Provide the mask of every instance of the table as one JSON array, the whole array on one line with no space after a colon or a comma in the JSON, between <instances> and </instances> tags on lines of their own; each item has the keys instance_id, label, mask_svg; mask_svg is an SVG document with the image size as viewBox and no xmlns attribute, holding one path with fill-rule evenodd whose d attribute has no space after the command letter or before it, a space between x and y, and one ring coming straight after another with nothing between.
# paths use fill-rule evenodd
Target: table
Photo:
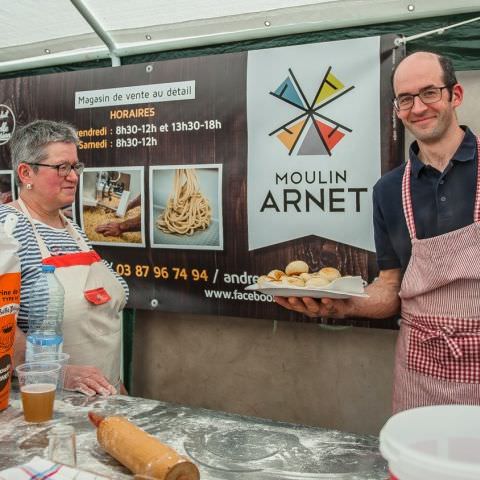
<instances>
[{"instance_id":1,"label":"table","mask_svg":"<svg viewBox=\"0 0 480 480\"><path fill-rule=\"evenodd\" d=\"M376 437L279 422L172 404L154 400L116 395L108 398L96 397L89 398L73 392L67 392L61 400L56 400L54 419L42 424L29 424L24 421L17 389L11 393L10 406L0 414L0 470L26 462L35 455L46 457L48 431L55 425L60 423L72 425L76 430L78 467L106 475L113 479L132 479L131 473L98 447L94 428L87 419L87 412L92 410L103 415L123 415L140 427L194 461L200 469L202 480L298 480L321 479L344 480L383 480L388 477L386 463L380 456Z\"/></svg>"}]
</instances>

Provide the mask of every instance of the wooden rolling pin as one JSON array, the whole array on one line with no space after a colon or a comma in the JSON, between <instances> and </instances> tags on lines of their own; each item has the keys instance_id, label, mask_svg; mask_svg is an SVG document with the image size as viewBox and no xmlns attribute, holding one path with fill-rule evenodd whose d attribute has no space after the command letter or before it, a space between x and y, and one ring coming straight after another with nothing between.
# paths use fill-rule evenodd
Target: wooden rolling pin
<instances>
[{"instance_id":1,"label":"wooden rolling pin","mask_svg":"<svg viewBox=\"0 0 480 480\"><path fill-rule=\"evenodd\" d=\"M89 411L88 416L90 420L97 428L97 439L102 448L122 464L136 474L152 477L158 480L200 480L200 475L196 465L172 449L130 422L125 417L117 416L103 417Z\"/></svg>"}]
</instances>

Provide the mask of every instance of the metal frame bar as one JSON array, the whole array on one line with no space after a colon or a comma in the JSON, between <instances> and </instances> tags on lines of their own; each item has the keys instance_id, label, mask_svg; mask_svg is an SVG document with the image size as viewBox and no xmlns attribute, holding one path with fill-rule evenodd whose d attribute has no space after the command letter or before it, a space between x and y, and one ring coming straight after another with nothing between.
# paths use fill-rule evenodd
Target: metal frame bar
<instances>
[{"instance_id":1,"label":"metal frame bar","mask_svg":"<svg viewBox=\"0 0 480 480\"><path fill-rule=\"evenodd\" d=\"M438 35L443 34L446 30L454 28L470 23L480 20L480 17L476 17L471 19L451 25L445 27L441 27L434 30L429 31L418 34L412 35L408 37L396 38L394 42L395 46L397 47L401 45L405 44L409 41L415 40L421 38L437 33Z\"/></svg>"},{"instance_id":2,"label":"metal frame bar","mask_svg":"<svg viewBox=\"0 0 480 480\"><path fill-rule=\"evenodd\" d=\"M223 43L274 37L284 35L368 25L379 23L400 21L476 12L475 1L469 0L459 0L453 3L449 0L425 0L418 2L411 0L346 0L263 11L163 26L148 27L152 30L152 40L116 43L112 35L104 27L91 9L87 7L85 0L70 0L74 7L103 42L106 47L94 47L2 62L0 62L0 73L11 72L43 67L110 58L113 66L119 66L122 62L120 57L212 45ZM434 33L442 33L446 30L478 20L476 18L442 28L397 40L397 45ZM138 38L143 29L139 28L129 32L131 38ZM415 5L414 11L408 11L407 6Z\"/></svg>"},{"instance_id":3,"label":"metal frame bar","mask_svg":"<svg viewBox=\"0 0 480 480\"><path fill-rule=\"evenodd\" d=\"M109 55L111 59L112 63L112 67L119 66L121 65L121 61L120 56L117 55L117 46L114 41L110 34L106 31L90 9L86 6L83 0L70 0L71 2L80 14L91 27L98 36L105 44L109 51Z\"/></svg>"}]
</instances>

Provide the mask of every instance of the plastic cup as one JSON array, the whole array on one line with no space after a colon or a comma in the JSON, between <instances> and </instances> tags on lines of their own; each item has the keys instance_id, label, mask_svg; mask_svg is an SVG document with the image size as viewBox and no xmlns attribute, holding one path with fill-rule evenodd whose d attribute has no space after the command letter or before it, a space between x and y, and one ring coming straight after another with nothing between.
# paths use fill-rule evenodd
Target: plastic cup
<instances>
[{"instance_id":1,"label":"plastic cup","mask_svg":"<svg viewBox=\"0 0 480 480\"><path fill-rule=\"evenodd\" d=\"M48 434L49 443L48 446L48 459L55 463L76 467L76 440L74 426L60 424L53 427Z\"/></svg>"},{"instance_id":2,"label":"plastic cup","mask_svg":"<svg viewBox=\"0 0 480 480\"><path fill-rule=\"evenodd\" d=\"M61 365L57 363L51 363L31 362L16 366L16 370L19 381L24 417L27 422L32 422L36 423L48 421L53 418L53 408L55 396Z\"/></svg>"},{"instance_id":3,"label":"plastic cup","mask_svg":"<svg viewBox=\"0 0 480 480\"><path fill-rule=\"evenodd\" d=\"M57 398L63 397L64 384L65 380L65 367L69 362L70 354L63 352L60 353L34 353L32 357L32 362L49 363L57 363L61 365L61 368L58 381L56 390Z\"/></svg>"}]
</instances>

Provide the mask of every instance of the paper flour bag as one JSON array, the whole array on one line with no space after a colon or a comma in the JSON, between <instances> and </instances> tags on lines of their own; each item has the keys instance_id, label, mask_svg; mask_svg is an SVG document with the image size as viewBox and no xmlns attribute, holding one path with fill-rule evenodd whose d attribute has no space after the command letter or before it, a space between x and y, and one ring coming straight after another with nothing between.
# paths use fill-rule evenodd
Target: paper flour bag
<instances>
[{"instance_id":1,"label":"paper flour bag","mask_svg":"<svg viewBox=\"0 0 480 480\"><path fill-rule=\"evenodd\" d=\"M17 254L19 246L18 242L13 238L12 234L17 222L18 217L13 213L6 216L4 224L0 224L0 412L8 407L12 371L13 347L16 325L16 320L19 309L20 297L20 285L21 281L20 270L20 261Z\"/></svg>"}]
</instances>

